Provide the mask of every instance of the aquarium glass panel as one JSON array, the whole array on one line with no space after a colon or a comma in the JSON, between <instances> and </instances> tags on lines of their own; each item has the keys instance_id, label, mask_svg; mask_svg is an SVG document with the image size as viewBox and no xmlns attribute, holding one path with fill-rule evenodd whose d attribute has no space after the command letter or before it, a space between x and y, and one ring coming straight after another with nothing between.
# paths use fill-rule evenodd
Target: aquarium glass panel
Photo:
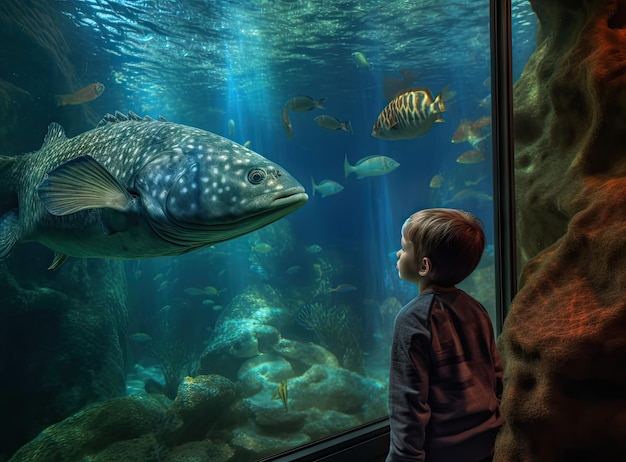
<instances>
[{"instance_id":1,"label":"aquarium glass panel","mask_svg":"<svg viewBox=\"0 0 626 462\"><path fill-rule=\"evenodd\" d=\"M396 313L417 294L417 287L399 279L396 264L402 223L416 210L433 207L461 208L476 214L484 224L488 242L480 265L460 286L478 299L496 320L494 254L489 0L364 0L178 0L15 0L1 2L0 155L0 179L1 363L2 415L10 416L0 432L0 459L33 460L43 453L51 460L255 460L330 437L386 416L390 342ZM532 48L534 24L527 1L514 1L516 76Z\"/></svg>"}]
</instances>

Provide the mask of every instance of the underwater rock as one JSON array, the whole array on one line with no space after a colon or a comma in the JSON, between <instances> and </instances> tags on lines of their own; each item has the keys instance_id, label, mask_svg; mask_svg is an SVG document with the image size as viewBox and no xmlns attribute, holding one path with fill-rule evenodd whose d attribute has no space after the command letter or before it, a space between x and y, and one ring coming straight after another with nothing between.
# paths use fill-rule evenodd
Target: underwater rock
<instances>
[{"instance_id":1,"label":"underwater rock","mask_svg":"<svg viewBox=\"0 0 626 462\"><path fill-rule=\"evenodd\" d=\"M280 407L257 407L254 409L255 417L254 421L259 427L263 429L264 433L296 433L301 431L307 417L305 413L294 412L286 411L281 404Z\"/></svg>"},{"instance_id":2,"label":"underwater rock","mask_svg":"<svg viewBox=\"0 0 626 462\"><path fill-rule=\"evenodd\" d=\"M154 460L162 460L167 448L158 442L154 435L148 434L139 438L121 441L113 443L93 456L89 456L89 462L109 462L113 461L136 462L142 462Z\"/></svg>"},{"instance_id":3,"label":"underwater rock","mask_svg":"<svg viewBox=\"0 0 626 462\"><path fill-rule=\"evenodd\" d=\"M243 394L247 396L253 395L269 384L276 384L294 376L294 371L289 361L275 354L270 353L266 353L252 358L243 363L237 374Z\"/></svg>"},{"instance_id":4,"label":"underwater rock","mask_svg":"<svg viewBox=\"0 0 626 462\"><path fill-rule=\"evenodd\" d=\"M235 460L235 451L228 444L216 443L209 441L193 441L174 448L166 453L165 457L157 459L149 459L165 462L229 462ZM126 462L124 459L117 459L117 460Z\"/></svg>"},{"instance_id":5,"label":"underwater rock","mask_svg":"<svg viewBox=\"0 0 626 462\"><path fill-rule=\"evenodd\" d=\"M217 321L208 344L200 358L198 372L203 374L213 372L234 378L235 374L243 359L254 357L265 351L269 351L280 339L279 329L292 319L279 293L268 285L251 285L243 292L235 297L223 311Z\"/></svg>"},{"instance_id":6,"label":"underwater rock","mask_svg":"<svg viewBox=\"0 0 626 462\"><path fill-rule=\"evenodd\" d=\"M235 401L237 395L235 384L227 378L217 375L202 375L194 377L185 377L179 386L178 393L172 405L170 411L178 417L182 423L167 439L180 442L203 439L209 430L213 428L221 413Z\"/></svg>"},{"instance_id":7,"label":"underwater rock","mask_svg":"<svg viewBox=\"0 0 626 462\"><path fill-rule=\"evenodd\" d=\"M340 367L339 362L335 355L325 348L314 343L305 343L294 340L282 338L277 344L273 346L273 350L277 353L291 361L295 361L308 366L319 365L332 368L336 368Z\"/></svg>"},{"instance_id":8,"label":"underwater rock","mask_svg":"<svg viewBox=\"0 0 626 462\"><path fill-rule=\"evenodd\" d=\"M366 420L360 419L354 416L328 409L322 410L316 408L312 408L302 413L306 415L305 423L301 430L301 432L307 435L313 440L315 440L355 428L373 419ZM374 418L381 418L385 414L381 414Z\"/></svg>"},{"instance_id":9,"label":"underwater rock","mask_svg":"<svg viewBox=\"0 0 626 462\"><path fill-rule=\"evenodd\" d=\"M497 437L494 462L587 460L616 462L626 460L626 311L626 156L625 124L626 116L626 3L622 0L593 0L578 2L563 0L531 0L531 4L540 22L536 49L515 86L515 163L518 236L524 267L519 290L512 305L498 343L503 358L505 386L502 407L505 425Z\"/></svg>"},{"instance_id":10,"label":"underwater rock","mask_svg":"<svg viewBox=\"0 0 626 462\"><path fill-rule=\"evenodd\" d=\"M58 423L48 427L35 438L17 451L9 461L14 462L43 462L80 460L104 450L110 445L125 440L133 440L152 431L163 419L165 411L158 402L148 397L121 397L90 405L73 415Z\"/></svg>"},{"instance_id":11,"label":"underwater rock","mask_svg":"<svg viewBox=\"0 0 626 462\"><path fill-rule=\"evenodd\" d=\"M373 379L367 378L346 369L314 365L301 376L289 380L290 398L289 402L291 410L298 411L304 411L313 407L323 410L332 410L348 414L363 415L381 417L387 413L386 405L387 393L383 384Z\"/></svg>"},{"instance_id":12,"label":"underwater rock","mask_svg":"<svg viewBox=\"0 0 626 462\"><path fill-rule=\"evenodd\" d=\"M0 434L0 459L11 454L52 423L61 421L90 403L105 400L125 393L126 326L127 314L126 281L122 262L102 260L69 260L54 273L47 270L52 254L39 246L27 244L16 251L16 255L0 264L0 336L3 340L0 350L0 389L0 415L12 415L11 422Z\"/></svg>"},{"instance_id":13,"label":"underwater rock","mask_svg":"<svg viewBox=\"0 0 626 462\"><path fill-rule=\"evenodd\" d=\"M279 453L310 442L310 438L302 433L291 433L271 435L262 433L252 426L235 429L233 433L233 438L230 444L243 454L242 460L257 460L261 458Z\"/></svg>"}]
</instances>

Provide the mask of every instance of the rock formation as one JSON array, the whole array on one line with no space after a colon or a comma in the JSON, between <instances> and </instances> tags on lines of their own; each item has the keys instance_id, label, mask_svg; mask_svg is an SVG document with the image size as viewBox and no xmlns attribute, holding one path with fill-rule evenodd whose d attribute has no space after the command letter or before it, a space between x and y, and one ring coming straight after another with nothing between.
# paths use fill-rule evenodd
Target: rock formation
<instances>
[{"instance_id":1,"label":"rock formation","mask_svg":"<svg viewBox=\"0 0 626 462\"><path fill-rule=\"evenodd\" d=\"M622 0L530 0L539 20L537 47L515 87L515 168L517 195L518 242L524 266L519 291L514 300L499 341L505 367L505 388L502 407L506 424L497 438L495 461L626 461L626 298L626 86L626 2Z\"/></svg>"}]
</instances>

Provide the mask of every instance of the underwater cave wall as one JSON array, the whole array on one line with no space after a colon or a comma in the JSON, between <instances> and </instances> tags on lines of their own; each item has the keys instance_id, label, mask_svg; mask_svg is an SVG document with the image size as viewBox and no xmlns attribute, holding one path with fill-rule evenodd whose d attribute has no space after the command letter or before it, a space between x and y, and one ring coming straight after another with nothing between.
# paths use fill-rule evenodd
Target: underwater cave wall
<instances>
[{"instance_id":1,"label":"underwater cave wall","mask_svg":"<svg viewBox=\"0 0 626 462\"><path fill-rule=\"evenodd\" d=\"M518 240L523 266L519 291L512 304L499 343L505 366L505 389L502 404L505 424L497 439L495 461L561 461L565 460L626 461L626 299L626 81L626 2L622 0L534 0L530 2L540 22L536 49L514 89L515 162Z\"/></svg>"}]
</instances>

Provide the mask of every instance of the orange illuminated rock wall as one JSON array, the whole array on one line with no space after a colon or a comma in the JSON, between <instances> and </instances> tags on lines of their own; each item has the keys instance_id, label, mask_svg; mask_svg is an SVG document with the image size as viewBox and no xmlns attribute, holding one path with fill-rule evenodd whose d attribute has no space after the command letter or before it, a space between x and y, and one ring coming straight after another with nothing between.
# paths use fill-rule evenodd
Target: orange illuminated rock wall
<instances>
[{"instance_id":1,"label":"orange illuminated rock wall","mask_svg":"<svg viewBox=\"0 0 626 462\"><path fill-rule=\"evenodd\" d=\"M505 364L505 389L502 406L506 424L497 438L495 462L514 461L626 461L626 0L531 0L540 23L536 50L514 88L518 241L524 266L519 289L506 320L499 343Z\"/></svg>"}]
</instances>

